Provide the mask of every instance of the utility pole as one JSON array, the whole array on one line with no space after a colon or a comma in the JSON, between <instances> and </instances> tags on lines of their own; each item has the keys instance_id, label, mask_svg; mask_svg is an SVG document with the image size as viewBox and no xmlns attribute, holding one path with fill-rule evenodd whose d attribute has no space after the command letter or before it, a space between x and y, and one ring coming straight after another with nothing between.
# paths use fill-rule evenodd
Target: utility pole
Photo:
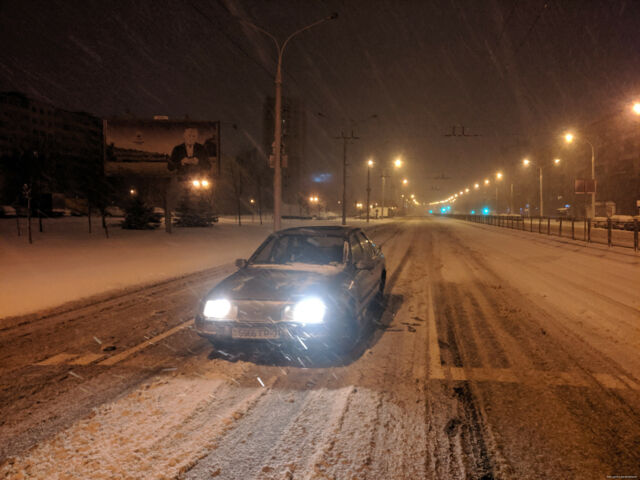
<instances>
[{"instance_id":1,"label":"utility pole","mask_svg":"<svg viewBox=\"0 0 640 480\"><path fill-rule=\"evenodd\" d=\"M371 168L373 165L373 160L369 159L367 163L367 194L366 199L367 197L366 214L366 222L369 223L370 219L370 194L371 190L370 185L370 172Z\"/></svg>"},{"instance_id":2,"label":"utility pole","mask_svg":"<svg viewBox=\"0 0 640 480\"><path fill-rule=\"evenodd\" d=\"M514 212L514 185L512 182L510 185L510 214L514 215L513 214Z\"/></svg>"},{"instance_id":3,"label":"utility pole","mask_svg":"<svg viewBox=\"0 0 640 480\"><path fill-rule=\"evenodd\" d=\"M347 145L349 140L356 140L360 138L353 135L353 130L350 135L346 136L343 131L339 137L333 137L336 139L343 139L343 178L342 201L342 225L346 225L346 189L347 167Z\"/></svg>"},{"instance_id":4,"label":"utility pole","mask_svg":"<svg viewBox=\"0 0 640 480\"><path fill-rule=\"evenodd\" d=\"M385 195L386 179L390 175L386 174L386 172L384 168L383 167L381 176L382 182L382 207L381 218L384 218L385 208Z\"/></svg>"},{"instance_id":5,"label":"utility pole","mask_svg":"<svg viewBox=\"0 0 640 480\"><path fill-rule=\"evenodd\" d=\"M540 199L539 197L540 209L540 216L542 217L544 216L543 203L543 173L541 165L539 168L539 191Z\"/></svg>"}]
</instances>

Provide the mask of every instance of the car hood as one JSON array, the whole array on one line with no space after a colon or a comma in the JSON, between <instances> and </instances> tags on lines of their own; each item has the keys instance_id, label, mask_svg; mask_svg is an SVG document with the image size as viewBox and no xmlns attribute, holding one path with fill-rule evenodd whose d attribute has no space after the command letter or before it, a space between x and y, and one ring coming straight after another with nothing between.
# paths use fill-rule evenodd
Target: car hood
<instances>
[{"instance_id":1,"label":"car hood","mask_svg":"<svg viewBox=\"0 0 640 480\"><path fill-rule=\"evenodd\" d=\"M248 267L240 270L223 280L206 297L219 296L242 300L294 301L305 295L325 293L338 287L342 284L346 275L344 269L338 268L299 270L288 268Z\"/></svg>"}]
</instances>

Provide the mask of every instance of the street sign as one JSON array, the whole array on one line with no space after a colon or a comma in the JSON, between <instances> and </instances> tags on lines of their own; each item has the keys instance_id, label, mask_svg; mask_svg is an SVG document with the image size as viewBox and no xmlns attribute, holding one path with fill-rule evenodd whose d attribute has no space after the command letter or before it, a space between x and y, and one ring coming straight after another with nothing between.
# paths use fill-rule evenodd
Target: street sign
<instances>
[{"instance_id":1,"label":"street sign","mask_svg":"<svg viewBox=\"0 0 640 480\"><path fill-rule=\"evenodd\" d=\"M592 179L575 179L575 194L592 194L596 192L596 181Z\"/></svg>"}]
</instances>

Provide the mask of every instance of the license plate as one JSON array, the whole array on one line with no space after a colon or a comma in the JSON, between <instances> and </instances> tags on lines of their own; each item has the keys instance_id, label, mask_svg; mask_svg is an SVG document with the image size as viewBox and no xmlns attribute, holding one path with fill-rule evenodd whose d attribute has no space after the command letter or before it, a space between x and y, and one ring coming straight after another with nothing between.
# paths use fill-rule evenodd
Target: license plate
<instances>
[{"instance_id":1,"label":"license plate","mask_svg":"<svg viewBox=\"0 0 640 480\"><path fill-rule=\"evenodd\" d=\"M274 339L278 338L278 334L277 330L269 328L263 327L233 327L231 332L232 338L245 339Z\"/></svg>"}]
</instances>

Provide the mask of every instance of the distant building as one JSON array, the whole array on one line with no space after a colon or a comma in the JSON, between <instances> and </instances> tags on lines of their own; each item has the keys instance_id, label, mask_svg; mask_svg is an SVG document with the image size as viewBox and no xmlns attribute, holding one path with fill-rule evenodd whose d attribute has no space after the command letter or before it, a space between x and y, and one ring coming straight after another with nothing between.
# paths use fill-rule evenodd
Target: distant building
<instances>
[{"instance_id":1,"label":"distant building","mask_svg":"<svg viewBox=\"0 0 640 480\"><path fill-rule=\"evenodd\" d=\"M85 112L74 112L56 107L48 103L33 99L20 92L0 92L0 158L5 159L5 167L0 174L5 178L0 177L0 202L14 202L19 185L11 185L9 178L12 174L11 168L20 166L17 160L25 155L38 156L51 177L55 172L56 189L60 191L73 184L78 172L93 168L100 170L103 156L103 143L102 120ZM50 183L49 190L54 187Z\"/></svg>"},{"instance_id":2,"label":"distant building","mask_svg":"<svg viewBox=\"0 0 640 480\"><path fill-rule=\"evenodd\" d=\"M282 171L283 185L282 198L285 203L296 204L306 198L309 190L309 180L310 170L305 162L306 121L304 104L300 99L291 97L282 97L282 143L283 147L282 154L286 159L286 166ZM275 124L274 105L276 100L272 97L268 97L265 102L263 116L263 139L264 151L272 156L274 148L274 128Z\"/></svg>"},{"instance_id":3,"label":"distant building","mask_svg":"<svg viewBox=\"0 0 640 480\"><path fill-rule=\"evenodd\" d=\"M0 155L10 155L20 151L48 148L63 156L71 156L102 155L102 120L85 112L75 112L61 109L44 102L32 99L19 92L0 92Z\"/></svg>"}]
</instances>

